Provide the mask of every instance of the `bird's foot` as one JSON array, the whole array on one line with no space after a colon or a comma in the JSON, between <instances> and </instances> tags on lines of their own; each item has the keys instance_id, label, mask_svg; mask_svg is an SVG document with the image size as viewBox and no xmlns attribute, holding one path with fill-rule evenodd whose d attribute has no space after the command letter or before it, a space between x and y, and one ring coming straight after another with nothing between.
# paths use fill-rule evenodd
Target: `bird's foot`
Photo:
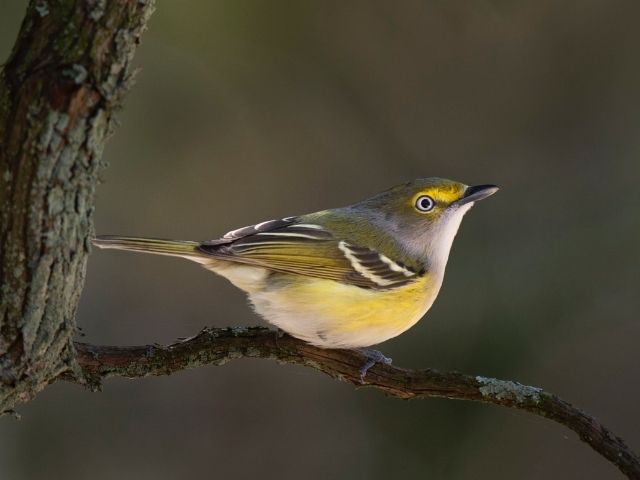
<instances>
[{"instance_id":1,"label":"bird's foot","mask_svg":"<svg viewBox=\"0 0 640 480\"><path fill-rule=\"evenodd\" d=\"M392 359L385 356L380 351L369 349L357 349L366 356L366 361L359 370L361 384L365 382L364 381L367 371L377 363L382 363L387 365L391 365Z\"/></svg>"}]
</instances>

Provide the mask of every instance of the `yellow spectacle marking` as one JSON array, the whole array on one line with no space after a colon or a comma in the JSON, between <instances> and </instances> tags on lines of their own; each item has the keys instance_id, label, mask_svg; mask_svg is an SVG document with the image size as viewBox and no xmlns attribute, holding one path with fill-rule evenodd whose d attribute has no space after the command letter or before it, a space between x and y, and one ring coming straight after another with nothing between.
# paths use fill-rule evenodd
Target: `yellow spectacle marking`
<instances>
[{"instance_id":1,"label":"yellow spectacle marking","mask_svg":"<svg viewBox=\"0 0 640 480\"><path fill-rule=\"evenodd\" d=\"M410 205L413 206L419 197L426 195L430 197L437 202L451 203L461 198L464 192L464 186L457 184L434 187L423 190L414 195L411 200Z\"/></svg>"}]
</instances>

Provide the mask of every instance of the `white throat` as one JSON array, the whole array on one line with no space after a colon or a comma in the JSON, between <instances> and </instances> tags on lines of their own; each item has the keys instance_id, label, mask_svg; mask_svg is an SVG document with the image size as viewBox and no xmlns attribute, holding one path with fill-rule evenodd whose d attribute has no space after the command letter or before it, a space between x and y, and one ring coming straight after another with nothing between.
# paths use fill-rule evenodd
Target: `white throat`
<instances>
[{"instance_id":1,"label":"white throat","mask_svg":"<svg viewBox=\"0 0 640 480\"><path fill-rule=\"evenodd\" d=\"M443 275L448 259L452 244L460 226L462 219L467 211L472 207L474 203L470 202L459 207L449 212L439 220L433 228L431 235L431 240L427 247L427 257L429 260L429 271Z\"/></svg>"}]
</instances>

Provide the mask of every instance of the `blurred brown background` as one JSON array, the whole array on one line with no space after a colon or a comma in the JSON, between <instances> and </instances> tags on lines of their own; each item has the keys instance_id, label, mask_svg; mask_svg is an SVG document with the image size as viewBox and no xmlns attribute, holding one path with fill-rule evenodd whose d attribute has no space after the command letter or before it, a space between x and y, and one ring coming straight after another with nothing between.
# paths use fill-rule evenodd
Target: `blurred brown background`
<instances>
[{"instance_id":1,"label":"blurred brown background","mask_svg":"<svg viewBox=\"0 0 640 480\"><path fill-rule=\"evenodd\" d=\"M110 164L99 192L95 223L98 232L207 240L240 225L350 203L401 181L421 176L444 176L470 183L499 183L503 191L468 214L453 249L443 291L424 321L402 336L379 347L400 366L451 369L543 386L588 410L640 451L639 255L640 227L640 125L639 2L596 0L337 2L193 0L160 3L135 61L142 70L120 116L121 124L104 153ZM336 382L308 369L246 360L162 378L107 381L100 395L69 384L57 383L21 409L22 421L0 418L0 475L5 480L46 479L304 478L581 479L621 478L620 474L567 430L525 414L482 405L440 400L404 402ZM203 326L251 325L262 323L245 305L243 295L221 279L185 261L116 252L93 252L78 320L90 342L119 344L160 343L196 333ZM5 0L0 8L0 58L7 58L27 2Z\"/></svg>"}]
</instances>

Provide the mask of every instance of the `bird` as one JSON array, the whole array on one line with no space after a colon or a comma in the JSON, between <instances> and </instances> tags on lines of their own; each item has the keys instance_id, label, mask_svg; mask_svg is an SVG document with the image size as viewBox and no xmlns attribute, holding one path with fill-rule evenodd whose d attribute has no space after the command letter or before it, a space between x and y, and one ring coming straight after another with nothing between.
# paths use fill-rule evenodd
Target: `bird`
<instances>
[{"instance_id":1,"label":"bird","mask_svg":"<svg viewBox=\"0 0 640 480\"><path fill-rule=\"evenodd\" d=\"M216 239L203 241L189 241L121 236L97 236L92 241L97 247L180 257L197 263L225 278L246 293L255 311L269 323L296 338L325 349L360 349L368 359L359 371L362 382L368 369L377 362L392 363L381 352L368 348L400 335L418 322L432 306L441 288L452 244L464 216L475 203L495 193L500 187L488 184L471 186L445 178L430 177L417 179L398 185L352 205L266 221L233 230Z\"/></svg>"}]
</instances>

